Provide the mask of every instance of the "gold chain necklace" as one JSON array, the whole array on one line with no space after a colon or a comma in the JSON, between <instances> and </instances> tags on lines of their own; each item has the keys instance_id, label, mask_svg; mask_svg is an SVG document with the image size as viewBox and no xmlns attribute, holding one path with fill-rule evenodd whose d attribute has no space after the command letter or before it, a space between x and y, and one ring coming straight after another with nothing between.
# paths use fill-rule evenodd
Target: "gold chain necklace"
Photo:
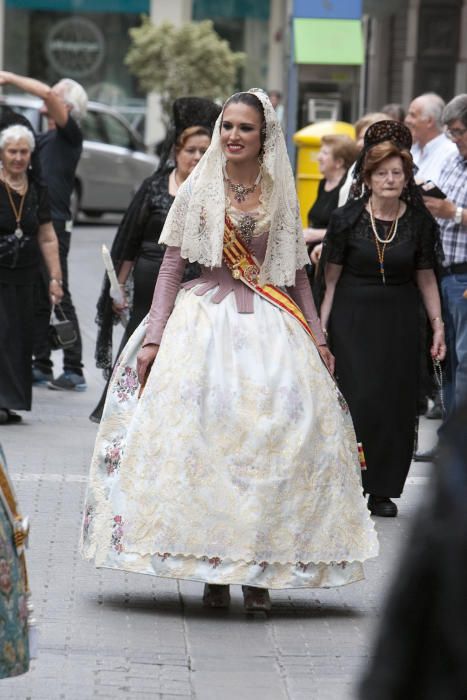
<instances>
[{"instance_id":1,"label":"gold chain necklace","mask_svg":"<svg viewBox=\"0 0 467 700\"><path fill-rule=\"evenodd\" d=\"M3 180L6 189L10 204L14 214L16 222L16 228L14 234L19 241L23 236L23 231L21 228L21 220L25 199L27 191L27 185L25 191L20 197L20 202L18 210L15 204L13 198L10 187L7 181Z\"/></svg>"},{"instance_id":2,"label":"gold chain necklace","mask_svg":"<svg viewBox=\"0 0 467 700\"><path fill-rule=\"evenodd\" d=\"M241 203L245 201L246 197L253 192L254 192L261 179L262 172L260 167L258 175L255 181L251 186L247 186L240 183L235 183L231 181L227 174L225 164L223 170L224 177L228 184L229 189L234 193L234 198L237 202Z\"/></svg>"},{"instance_id":3,"label":"gold chain necklace","mask_svg":"<svg viewBox=\"0 0 467 700\"><path fill-rule=\"evenodd\" d=\"M377 229L374 217L371 203L371 199L368 201L371 226L374 235L375 245L379 262L381 276L383 284L386 284L384 261L385 252L387 244L393 241L397 233L400 206L399 204L396 217L392 222L387 235L383 240L379 235Z\"/></svg>"}]
</instances>

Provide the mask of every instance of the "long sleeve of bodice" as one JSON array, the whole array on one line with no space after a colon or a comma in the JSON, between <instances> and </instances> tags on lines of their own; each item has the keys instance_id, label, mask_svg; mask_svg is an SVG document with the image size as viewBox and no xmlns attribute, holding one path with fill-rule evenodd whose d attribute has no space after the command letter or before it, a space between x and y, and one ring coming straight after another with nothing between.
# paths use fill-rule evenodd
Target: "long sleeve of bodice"
<instances>
[{"instance_id":1,"label":"long sleeve of bodice","mask_svg":"<svg viewBox=\"0 0 467 700\"><path fill-rule=\"evenodd\" d=\"M326 340L322 330L320 321L312 295L310 286L305 269L301 269L296 271L296 277L295 286L287 288L287 291L300 308L304 315L312 331L318 345L326 345Z\"/></svg>"},{"instance_id":2,"label":"long sleeve of bodice","mask_svg":"<svg viewBox=\"0 0 467 700\"><path fill-rule=\"evenodd\" d=\"M180 257L180 248L169 246L166 250L159 272L154 292L151 308L149 314L146 334L143 346L152 343L159 345L166 325L174 306L175 300L179 291L186 263L186 261Z\"/></svg>"},{"instance_id":3,"label":"long sleeve of bodice","mask_svg":"<svg viewBox=\"0 0 467 700\"><path fill-rule=\"evenodd\" d=\"M159 273L148 318L148 322L144 345L152 343L160 344L165 327L174 306L175 300L180 289L186 261L180 257L180 248L168 246ZM225 266L211 270L203 269L203 273L199 279L183 284L184 289L197 286L195 294L202 295L218 286L218 290L211 300L214 303L220 303L229 292L233 291L236 297L237 309L240 313L253 313L253 292L239 280L234 280ZM319 346L326 344L306 273L305 269L296 271L296 284L286 290L304 313Z\"/></svg>"}]
</instances>

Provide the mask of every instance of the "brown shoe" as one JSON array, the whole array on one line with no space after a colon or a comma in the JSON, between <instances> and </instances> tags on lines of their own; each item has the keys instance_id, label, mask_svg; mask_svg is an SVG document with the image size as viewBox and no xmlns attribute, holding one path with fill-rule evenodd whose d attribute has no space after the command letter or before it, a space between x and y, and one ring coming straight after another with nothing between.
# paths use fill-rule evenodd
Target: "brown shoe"
<instances>
[{"instance_id":1,"label":"brown shoe","mask_svg":"<svg viewBox=\"0 0 467 700\"><path fill-rule=\"evenodd\" d=\"M213 608L228 608L230 604L230 593L228 585L210 584L206 583L204 587L203 602L204 607Z\"/></svg>"},{"instance_id":2,"label":"brown shoe","mask_svg":"<svg viewBox=\"0 0 467 700\"><path fill-rule=\"evenodd\" d=\"M271 602L268 589L261 588L250 586L242 586L242 590L244 599L244 608L247 613L262 612L268 613L271 609Z\"/></svg>"}]
</instances>

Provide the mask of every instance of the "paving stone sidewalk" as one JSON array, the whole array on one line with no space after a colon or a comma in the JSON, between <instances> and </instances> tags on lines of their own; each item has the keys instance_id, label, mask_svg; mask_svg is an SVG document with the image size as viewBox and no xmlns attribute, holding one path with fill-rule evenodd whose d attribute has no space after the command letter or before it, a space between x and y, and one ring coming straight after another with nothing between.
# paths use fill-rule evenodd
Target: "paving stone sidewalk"
<instances>
[{"instance_id":1,"label":"paving stone sidewalk","mask_svg":"<svg viewBox=\"0 0 467 700\"><path fill-rule=\"evenodd\" d=\"M430 466L423 464L413 466L397 519L377 519L382 555L366 566L367 580L341 589L273 592L274 612L268 619L247 619L243 613L240 587L234 587L231 611L206 612L201 605L202 585L93 568L79 558L78 543L87 474L97 427L87 419L103 388L103 380L93 363L95 301L101 284L100 244L113 240L113 227L78 226L73 235L71 274L74 297L82 323L88 391L78 395L34 388L34 406L21 425L1 427L0 434L23 511L31 517L31 534L28 561L36 615L40 628L39 655L28 674L0 682L0 698L7 700L183 700L353 700L356 683L371 653L371 642L380 613L383 596L395 571L398 554L405 541L414 511L426 492ZM436 422L422 419L420 434L421 447L429 447L434 443Z\"/></svg>"}]
</instances>

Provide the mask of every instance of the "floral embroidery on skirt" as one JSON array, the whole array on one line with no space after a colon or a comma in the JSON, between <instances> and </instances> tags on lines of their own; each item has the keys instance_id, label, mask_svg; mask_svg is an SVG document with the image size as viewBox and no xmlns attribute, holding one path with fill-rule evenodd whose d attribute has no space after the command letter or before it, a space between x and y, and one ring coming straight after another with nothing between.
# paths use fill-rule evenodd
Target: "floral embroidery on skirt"
<instances>
[{"instance_id":1,"label":"floral embroidery on skirt","mask_svg":"<svg viewBox=\"0 0 467 700\"><path fill-rule=\"evenodd\" d=\"M144 323L135 331L121 355L111 383L93 457L82 536L82 554L97 565L156 575L220 583L240 583L276 588L342 585L363 578L362 562L378 554L377 536L362 494L357 446L350 417L339 405L333 383L309 337L294 319L256 296L254 314L238 314L232 293L219 304L210 302L214 291L198 297L192 289L180 292L165 331L161 346L140 400L135 382L136 356L145 335Z\"/></svg>"}]
</instances>

